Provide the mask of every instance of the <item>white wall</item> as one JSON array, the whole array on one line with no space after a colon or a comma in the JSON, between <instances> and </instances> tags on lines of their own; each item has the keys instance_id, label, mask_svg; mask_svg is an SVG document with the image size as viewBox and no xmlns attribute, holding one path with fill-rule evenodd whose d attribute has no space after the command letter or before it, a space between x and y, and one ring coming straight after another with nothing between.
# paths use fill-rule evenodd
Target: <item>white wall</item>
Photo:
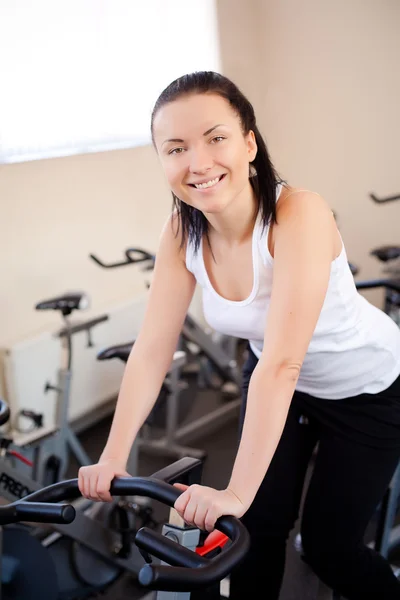
<instances>
[{"instance_id":1,"label":"white wall","mask_svg":"<svg viewBox=\"0 0 400 600\"><path fill-rule=\"evenodd\" d=\"M237 83L252 101L276 167L292 184L311 188L324 194L337 214L350 259L359 265L364 278L377 274L381 266L367 254L374 245L398 242L400 203L377 206L367 198L370 191L383 195L399 192L398 160L400 79L398 75L400 3L393 0L339 0L334 3L318 0L251 0L218 0L218 10L223 71ZM143 292L143 277L137 269L127 267L112 271L101 270L87 258L91 251L108 260L118 260L126 246L138 245L156 252L161 228L171 208L171 199L152 146L135 149L0 166L0 206L1 224L0 247L0 346L58 322L58 315L36 312L33 308L37 301L70 289L84 289L92 298L92 313L97 313L118 302L128 300Z\"/></svg>"},{"instance_id":2,"label":"white wall","mask_svg":"<svg viewBox=\"0 0 400 600\"><path fill-rule=\"evenodd\" d=\"M400 202L378 205L369 200L369 192L375 192L379 197L400 193L399 165L400 113L399 109L400 87L399 67L400 47L400 3L395 0L338 0L332 3L325 0L253 0L245 3L240 0L218 0L225 74L235 80L253 103L261 130L265 137L272 159L280 174L293 185L315 190L324 195L338 216L338 222L350 260L360 268L359 278L367 279L381 274L382 265L368 254L371 249L382 245L400 243ZM363 292L375 304L382 305L383 291Z\"/></svg>"}]
</instances>

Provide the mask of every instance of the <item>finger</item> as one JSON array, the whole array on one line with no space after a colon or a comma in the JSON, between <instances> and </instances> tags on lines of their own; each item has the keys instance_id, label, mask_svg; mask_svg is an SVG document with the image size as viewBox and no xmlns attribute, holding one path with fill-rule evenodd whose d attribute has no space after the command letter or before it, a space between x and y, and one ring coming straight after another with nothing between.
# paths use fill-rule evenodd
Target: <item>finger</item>
<instances>
[{"instance_id":1,"label":"finger","mask_svg":"<svg viewBox=\"0 0 400 600\"><path fill-rule=\"evenodd\" d=\"M89 498L90 498L90 478L88 474L87 474L83 476L82 492L81 492L84 497Z\"/></svg>"},{"instance_id":2,"label":"finger","mask_svg":"<svg viewBox=\"0 0 400 600\"><path fill-rule=\"evenodd\" d=\"M132 477L132 476L125 471L119 471L114 474L115 478Z\"/></svg>"},{"instance_id":3,"label":"finger","mask_svg":"<svg viewBox=\"0 0 400 600\"><path fill-rule=\"evenodd\" d=\"M84 495L84 479L83 474L81 470L79 470L78 475L78 488L82 496Z\"/></svg>"},{"instance_id":4,"label":"finger","mask_svg":"<svg viewBox=\"0 0 400 600\"><path fill-rule=\"evenodd\" d=\"M97 492L98 474L93 474L91 478L90 477L89 488L89 494L91 499L94 500L98 501L100 499Z\"/></svg>"},{"instance_id":5,"label":"finger","mask_svg":"<svg viewBox=\"0 0 400 600\"><path fill-rule=\"evenodd\" d=\"M110 483L109 476L105 475L106 474L101 474L98 479L97 486L97 493L100 500L104 502L112 502L112 497L110 493Z\"/></svg>"},{"instance_id":6,"label":"finger","mask_svg":"<svg viewBox=\"0 0 400 600\"><path fill-rule=\"evenodd\" d=\"M188 503L186 507L184 512L183 517L186 523L190 525L195 525L194 519L195 517L196 511L198 507L198 503L193 499L191 499Z\"/></svg>"},{"instance_id":7,"label":"finger","mask_svg":"<svg viewBox=\"0 0 400 600\"><path fill-rule=\"evenodd\" d=\"M210 532L214 530L216 521L218 517L218 515L214 508L211 507L207 512L204 518L204 530Z\"/></svg>"},{"instance_id":8,"label":"finger","mask_svg":"<svg viewBox=\"0 0 400 600\"><path fill-rule=\"evenodd\" d=\"M190 486L180 483L174 483L173 486L183 491L187 490L189 487Z\"/></svg>"},{"instance_id":9,"label":"finger","mask_svg":"<svg viewBox=\"0 0 400 600\"><path fill-rule=\"evenodd\" d=\"M193 519L194 525L199 529L203 531L205 531L205 520L207 512L207 506L205 506L197 505L195 513Z\"/></svg>"},{"instance_id":10,"label":"finger","mask_svg":"<svg viewBox=\"0 0 400 600\"><path fill-rule=\"evenodd\" d=\"M184 484L176 483L172 485L181 491L183 493L179 496L175 502L174 507L178 512L184 512L189 496L189 495L184 493L188 490L189 486L188 486Z\"/></svg>"},{"instance_id":11,"label":"finger","mask_svg":"<svg viewBox=\"0 0 400 600\"><path fill-rule=\"evenodd\" d=\"M186 490L178 497L174 504L174 507L177 512L183 517L184 514L191 497L190 491Z\"/></svg>"}]
</instances>

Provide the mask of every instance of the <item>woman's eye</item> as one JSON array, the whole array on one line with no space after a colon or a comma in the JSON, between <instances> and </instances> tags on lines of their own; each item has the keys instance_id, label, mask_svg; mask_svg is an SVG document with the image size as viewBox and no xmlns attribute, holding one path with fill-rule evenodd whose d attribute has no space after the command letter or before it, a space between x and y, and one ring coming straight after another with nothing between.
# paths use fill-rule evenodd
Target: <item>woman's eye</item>
<instances>
[{"instance_id":1,"label":"woman's eye","mask_svg":"<svg viewBox=\"0 0 400 600\"><path fill-rule=\"evenodd\" d=\"M213 142L219 142L225 139L223 136L217 136L213 138L212 141Z\"/></svg>"},{"instance_id":2,"label":"woman's eye","mask_svg":"<svg viewBox=\"0 0 400 600\"><path fill-rule=\"evenodd\" d=\"M175 148L169 151L169 154L179 154L183 152L183 148L179 147L180 148Z\"/></svg>"}]
</instances>

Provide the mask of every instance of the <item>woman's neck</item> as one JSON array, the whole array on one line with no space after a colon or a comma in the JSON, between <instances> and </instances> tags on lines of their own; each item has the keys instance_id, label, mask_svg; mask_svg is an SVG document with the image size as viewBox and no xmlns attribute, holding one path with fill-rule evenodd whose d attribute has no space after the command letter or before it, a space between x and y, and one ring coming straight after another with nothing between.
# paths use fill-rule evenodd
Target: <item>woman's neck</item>
<instances>
[{"instance_id":1,"label":"woman's neck","mask_svg":"<svg viewBox=\"0 0 400 600\"><path fill-rule=\"evenodd\" d=\"M248 240L253 231L258 212L258 202L251 187L251 192L236 198L220 213L204 213L209 223L209 237L217 237L230 246L237 246Z\"/></svg>"}]
</instances>

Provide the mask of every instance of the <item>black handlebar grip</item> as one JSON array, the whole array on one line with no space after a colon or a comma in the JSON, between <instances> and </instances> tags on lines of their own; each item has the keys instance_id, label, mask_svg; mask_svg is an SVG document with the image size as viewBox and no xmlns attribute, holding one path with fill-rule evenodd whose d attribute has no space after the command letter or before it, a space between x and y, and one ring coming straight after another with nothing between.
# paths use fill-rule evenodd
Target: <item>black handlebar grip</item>
<instances>
[{"instance_id":1,"label":"black handlebar grip","mask_svg":"<svg viewBox=\"0 0 400 600\"><path fill-rule=\"evenodd\" d=\"M177 592L185 592L210 586L210 581L205 576L202 568L192 570L184 567L162 566L155 566L147 564L139 571L138 580L140 584L148 589Z\"/></svg>"},{"instance_id":2,"label":"black handlebar grip","mask_svg":"<svg viewBox=\"0 0 400 600\"><path fill-rule=\"evenodd\" d=\"M69 524L74 520L76 512L74 507L68 504L36 503L22 502L15 505L16 515L19 521L25 520L26 521L32 521L44 523L50 523Z\"/></svg>"},{"instance_id":3,"label":"black handlebar grip","mask_svg":"<svg viewBox=\"0 0 400 600\"><path fill-rule=\"evenodd\" d=\"M4 424L9 420L10 416L10 410L7 404L1 399L0 400L0 426Z\"/></svg>"},{"instance_id":4,"label":"black handlebar grip","mask_svg":"<svg viewBox=\"0 0 400 600\"><path fill-rule=\"evenodd\" d=\"M250 546L250 536L244 525L238 520L229 516L223 516L216 521L216 528L224 533L231 539L232 543L218 555L211 559L204 558L161 535L143 528L138 533L134 542L139 541L138 546L160 558L170 565L178 566L156 565L145 565L140 571L138 577L140 584L150 589L169 591L189 591L210 586L216 582L225 578L244 558Z\"/></svg>"}]
</instances>

